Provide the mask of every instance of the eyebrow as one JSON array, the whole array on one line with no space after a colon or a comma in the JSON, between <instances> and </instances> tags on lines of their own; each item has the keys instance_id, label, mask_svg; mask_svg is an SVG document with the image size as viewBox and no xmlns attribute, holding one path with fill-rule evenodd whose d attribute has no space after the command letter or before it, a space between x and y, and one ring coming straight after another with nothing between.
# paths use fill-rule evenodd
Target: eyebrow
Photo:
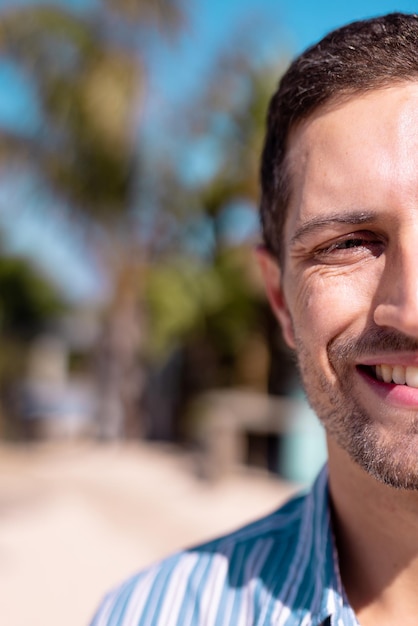
<instances>
[{"instance_id":1,"label":"eyebrow","mask_svg":"<svg viewBox=\"0 0 418 626\"><path fill-rule=\"evenodd\" d=\"M322 217L315 217L302 224L296 231L291 240L291 244L295 243L306 236L325 227L341 224L344 225L359 225L367 223L372 224L377 221L377 215L375 212L355 211L351 211L343 213L340 212Z\"/></svg>"}]
</instances>

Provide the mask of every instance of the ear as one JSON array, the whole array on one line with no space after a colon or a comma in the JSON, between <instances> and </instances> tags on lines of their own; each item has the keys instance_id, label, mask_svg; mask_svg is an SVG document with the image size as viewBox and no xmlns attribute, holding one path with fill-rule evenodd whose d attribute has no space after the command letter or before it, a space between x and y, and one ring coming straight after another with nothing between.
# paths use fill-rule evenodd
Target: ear
<instances>
[{"instance_id":1,"label":"ear","mask_svg":"<svg viewBox=\"0 0 418 626\"><path fill-rule=\"evenodd\" d=\"M273 311L281 326L284 338L289 347L295 349L295 344L292 319L287 306L283 290L282 273L277 261L263 246L256 249L256 255L263 278L267 296Z\"/></svg>"}]
</instances>

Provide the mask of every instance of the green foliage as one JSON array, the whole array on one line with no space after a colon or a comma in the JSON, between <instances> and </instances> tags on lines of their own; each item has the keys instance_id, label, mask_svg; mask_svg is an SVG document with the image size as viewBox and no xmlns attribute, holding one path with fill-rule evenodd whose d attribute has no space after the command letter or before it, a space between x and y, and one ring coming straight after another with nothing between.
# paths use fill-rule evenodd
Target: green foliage
<instances>
[{"instance_id":1,"label":"green foliage","mask_svg":"<svg viewBox=\"0 0 418 626\"><path fill-rule=\"evenodd\" d=\"M137 355L143 348L137 345L144 335L133 323L119 332L123 319L139 320L135 280L129 281L129 288L123 285L126 269L135 264L139 246L138 232L133 226L141 174L138 165L137 124L140 106L147 86L144 42L150 42L165 26L172 32L179 25L179 0L101 0L84 11L73 11L69 2L65 7L44 3L22 7L9 7L1 11L0 30L0 54L23 72L33 89L42 121L41 127L25 134L2 130L0 137L0 164L13 161L35 173L54 195L58 211L77 221L89 236L89 241L108 276L111 292L106 313L108 349L97 365L97 382L104 405L98 407L99 419L106 423L108 389L121 399L128 418L138 410L136 384L126 384L126 377L134 378L139 367ZM31 292L20 293L0 307L0 316L4 329L13 323L25 328L25 316L32 306L30 317L36 326L35 314L49 300L41 297L42 290L39 286ZM125 432L131 429L125 423Z\"/></svg>"},{"instance_id":2,"label":"green foliage","mask_svg":"<svg viewBox=\"0 0 418 626\"><path fill-rule=\"evenodd\" d=\"M50 326L60 314L66 310L66 305L51 284L34 268L25 259L4 257L0 255L0 340L1 344L0 357L0 432L5 418L4 412L5 408L4 402L6 398L10 399L9 394L15 383L25 375L28 349L31 339ZM9 418L8 426L12 426Z\"/></svg>"},{"instance_id":3,"label":"green foliage","mask_svg":"<svg viewBox=\"0 0 418 626\"><path fill-rule=\"evenodd\" d=\"M214 152L217 156L216 165L209 179L197 188L199 210L211 221L215 242L214 256L216 257L216 250L222 248L225 242L224 221L225 212L231 207L241 205L252 208L257 212L259 197L259 164L264 134L265 120L269 97L277 80L277 67L273 68L268 64L257 66L241 41L236 47L232 46L214 65L214 70L207 83L207 91L201 95L199 106L194 105L191 115L194 132L193 140L198 141L205 137L210 137Z\"/></svg>"},{"instance_id":4,"label":"green foliage","mask_svg":"<svg viewBox=\"0 0 418 626\"><path fill-rule=\"evenodd\" d=\"M254 325L256 313L257 295L253 293L241 262L237 263L236 255L229 251L219 256L214 264L196 263L196 259L178 258L171 262L154 267L149 274L146 294L148 303L153 353L161 357L166 355L173 347L197 337L205 338L220 353L233 355L237 353Z\"/></svg>"},{"instance_id":5,"label":"green foliage","mask_svg":"<svg viewBox=\"0 0 418 626\"><path fill-rule=\"evenodd\" d=\"M213 73L207 77L207 91L173 122L173 134L177 136L176 154L170 163L165 147L153 162L138 141L139 110L147 88L147 56L142 45L164 32L174 33L181 22L180 0L101 0L86 12L73 13L70 2L65 7L41 4L2 10L0 25L0 53L19 67L33 86L42 118L42 128L24 136L2 130L0 140L0 164L15 159L29 169L35 168L49 189L56 193L58 211L68 206L71 217L88 228L89 240L107 270L112 293L108 305L106 335L109 345L100 365L102 390L119 387L117 396L133 392L131 408L138 410L135 385L122 384L142 366L144 354L161 361L178 345L209 348L211 363L220 369L238 361L250 336L258 336L259 295L248 276L249 248L232 247L227 235L225 215L231 207L241 203L256 210L258 195L258 167L267 98L272 86L271 71L256 68L243 41L232 41L233 53L214 63ZM14 286L6 282L13 280L0 269L0 290L8 294L0 304L0 332L34 332L56 307L45 286L35 285L35 278L15 267ZM220 157L203 184L188 184L181 170L185 152L193 152L193 143L210 136ZM213 248L199 254L199 234L193 238L195 257L189 252L194 226L208 223ZM125 284L126 270L133 267L141 270ZM148 316L137 309L145 304ZM124 395L125 406L131 401Z\"/></svg>"},{"instance_id":6,"label":"green foliage","mask_svg":"<svg viewBox=\"0 0 418 626\"><path fill-rule=\"evenodd\" d=\"M181 19L177 0L166 0L157 3L152 0L109 0L100 2L94 10L76 13L68 7L40 4L3 10L0 23L0 52L20 67L34 88L43 120L42 129L28 136L3 132L0 144L0 156L9 161L14 158L37 170L57 196L83 219L88 218L113 227L131 211L135 176L139 176L134 127L136 117L145 88L146 64L141 42L164 26L176 29Z\"/></svg>"},{"instance_id":7,"label":"green foliage","mask_svg":"<svg viewBox=\"0 0 418 626\"><path fill-rule=\"evenodd\" d=\"M64 310L64 304L48 281L29 265L27 261L17 258L0 258L0 335L22 339L27 339L33 336L44 328L46 324Z\"/></svg>"},{"instance_id":8,"label":"green foliage","mask_svg":"<svg viewBox=\"0 0 418 626\"><path fill-rule=\"evenodd\" d=\"M154 0L104 0L103 4L111 9L122 18L130 23L143 28L145 24L165 30L168 35L177 30L183 23L183 9L179 0L164 0L163 2Z\"/></svg>"},{"instance_id":9,"label":"green foliage","mask_svg":"<svg viewBox=\"0 0 418 626\"><path fill-rule=\"evenodd\" d=\"M132 55L126 53L111 42L99 28L97 23L75 15L64 8L40 5L12 10L3 16L0 34L0 46L3 52L9 55L23 68L35 87L45 125L37 135L25 138L8 136L4 138L5 156L22 158L25 145L28 166L37 168L50 187L65 200L92 217L106 219L127 209L134 161L130 130L132 108L141 75L141 68Z\"/></svg>"}]
</instances>

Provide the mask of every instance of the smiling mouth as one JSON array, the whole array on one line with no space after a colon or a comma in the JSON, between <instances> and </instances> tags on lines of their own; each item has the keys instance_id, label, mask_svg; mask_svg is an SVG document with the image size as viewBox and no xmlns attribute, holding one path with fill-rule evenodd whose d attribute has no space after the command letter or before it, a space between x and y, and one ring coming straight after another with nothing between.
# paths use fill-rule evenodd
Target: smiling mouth
<instances>
[{"instance_id":1,"label":"smiling mouth","mask_svg":"<svg viewBox=\"0 0 418 626\"><path fill-rule=\"evenodd\" d=\"M387 364L379 364L374 366L369 366L359 365L359 369L371 377L378 381L391 384L404 385L418 389L418 367L412 366L405 367L400 365L391 366Z\"/></svg>"}]
</instances>

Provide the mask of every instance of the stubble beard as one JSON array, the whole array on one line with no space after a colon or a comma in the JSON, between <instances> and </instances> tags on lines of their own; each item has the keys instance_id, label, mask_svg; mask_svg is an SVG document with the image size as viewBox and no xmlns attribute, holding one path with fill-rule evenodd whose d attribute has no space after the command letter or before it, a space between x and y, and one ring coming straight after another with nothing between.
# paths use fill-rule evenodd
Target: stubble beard
<instances>
[{"instance_id":1,"label":"stubble beard","mask_svg":"<svg viewBox=\"0 0 418 626\"><path fill-rule=\"evenodd\" d=\"M403 431L385 432L381 424L375 421L357 399L353 384L353 363L363 354L372 354L380 349L403 350L411 350L418 351L418 343L397 333L375 329L355 338L338 339L330 342L327 348L328 359L336 374L335 381L330 381L318 366L318 363L300 338L296 337L298 365L302 380L309 403L326 429L328 435L357 463L367 472L381 482L398 489L418 490L418 410Z\"/></svg>"}]
</instances>

